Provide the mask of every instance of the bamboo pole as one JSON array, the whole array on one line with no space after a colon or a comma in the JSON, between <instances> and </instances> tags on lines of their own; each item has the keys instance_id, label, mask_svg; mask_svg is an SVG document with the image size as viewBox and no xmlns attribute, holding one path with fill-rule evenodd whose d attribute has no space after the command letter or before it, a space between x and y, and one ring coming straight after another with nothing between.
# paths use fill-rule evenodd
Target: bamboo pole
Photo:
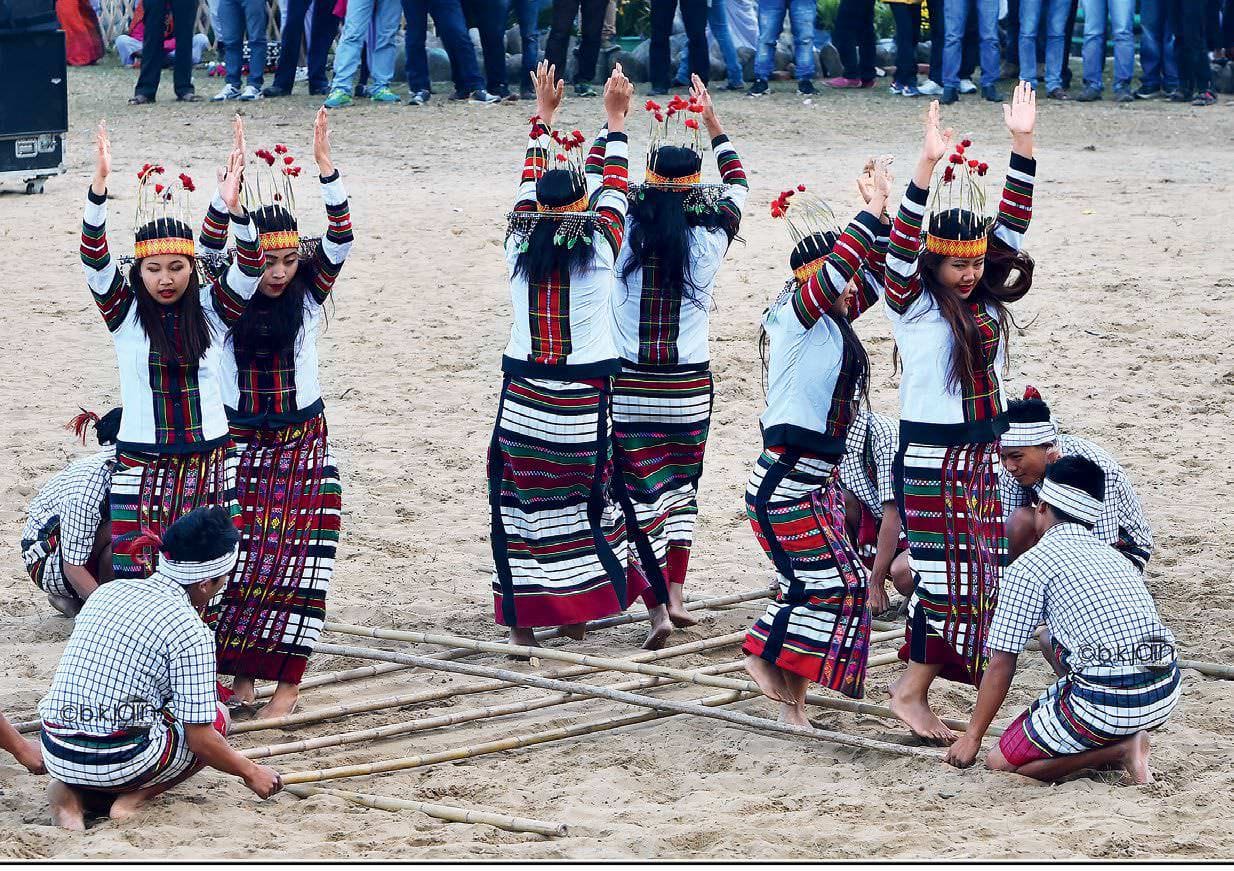
<instances>
[{"instance_id":1,"label":"bamboo pole","mask_svg":"<svg viewBox=\"0 0 1234 871\"><path fill-rule=\"evenodd\" d=\"M565 837L568 832L566 824L550 823L483 810L468 809L447 805L332 789L292 785L284 790L302 799L318 796L336 797L360 806L392 812L407 810L417 811L445 821L488 825L514 832L539 834L548 837Z\"/></svg>"},{"instance_id":2,"label":"bamboo pole","mask_svg":"<svg viewBox=\"0 0 1234 871\"><path fill-rule=\"evenodd\" d=\"M599 686L550 679L503 669L458 662L436 662L423 657L378 650L324 644L321 648L340 655L365 656L384 661L404 662L413 666L431 668L451 672L498 678L543 689L594 697L657 710L688 714L723 721L752 731L796 737L809 737L859 749L876 750L898 755L939 757L934 751L919 747L912 747L828 730L794 726L760 717L729 711L715 711L698 704L651 697ZM727 679L672 669L665 669L669 674L656 675L697 683ZM312 771L285 776L284 783L295 783L328 778L315 776ZM624 669L653 667L617 661ZM752 683L747 686L754 692L759 692Z\"/></svg>"},{"instance_id":3,"label":"bamboo pole","mask_svg":"<svg viewBox=\"0 0 1234 871\"><path fill-rule=\"evenodd\" d=\"M235 734L303 725L340 717L441 700L457 696L510 689L510 683L503 681L490 681L478 684L446 687L409 694L390 696L351 703L346 703L276 718L245 721L235 724L229 734ZM707 651L737 643L744 638L744 631L672 646L656 651L646 651L628 658L633 662L647 662ZM595 672L597 668L575 667L552 674L555 678L573 677Z\"/></svg>"},{"instance_id":4,"label":"bamboo pole","mask_svg":"<svg viewBox=\"0 0 1234 871\"><path fill-rule=\"evenodd\" d=\"M569 694L555 694L507 704L454 712L442 715L391 724L379 727L285 743L250 748L240 752L247 758L254 759L267 758L400 736L443 727L532 711L586 700L588 697ZM644 678L608 687L618 690L651 688L677 683L663 678ZM720 664L701 669L702 673L717 674L740 670L744 665L739 662Z\"/></svg>"}]
</instances>

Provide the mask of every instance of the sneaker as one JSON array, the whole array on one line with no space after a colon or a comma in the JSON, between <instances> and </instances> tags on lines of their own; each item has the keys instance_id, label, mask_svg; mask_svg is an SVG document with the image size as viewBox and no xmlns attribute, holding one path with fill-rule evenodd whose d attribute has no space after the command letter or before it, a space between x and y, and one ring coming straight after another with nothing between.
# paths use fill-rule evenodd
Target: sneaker
<instances>
[{"instance_id":1,"label":"sneaker","mask_svg":"<svg viewBox=\"0 0 1234 871\"><path fill-rule=\"evenodd\" d=\"M1049 99L1064 101L1069 101L1072 99L1068 92L1060 87L1048 92L1047 97Z\"/></svg>"},{"instance_id":2,"label":"sneaker","mask_svg":"<svg viewBox=\"0 0 1234 871\"><path fill-rule=\"evenodd\" d=\"M369 97L372 102L383 103L397 103L401 102L400 98L387 86L381 86L371 91Z\"/></svg>"},{"instance_id":3,"label":"sneaker","mask_svg":"<svg viewBox=\"0 0 1234 871\"><path fill-rule=\"evenodd\" d=\"M238 100L241 96L241 90L237 88L228 82L211 100L216 102Z\"/></svg>"},{"instance_id":4,"label":"sneaker","mask_svg":"<svg viewBox=\"0 0 1234 871\"><path fill-rule=\"evenodd\" d=\"M940 102L943 105L949 105L957 103L959 99L959 92L957 88L953 87L944 87Z\"/></svg>"},{"instance_id":5,"label":"sneaker","mask_svg":"<svg viewBox=\"0 0 1234 871\"><path fill-rule=\"evenodd\" d=\"M998 103L1002 103L1002 98L996 86L994 85L988 85L981 89L982 96L986 101Z\"/></svg>"},{"instance_id":6,"label":"sneaker","mask_svg":"<svg viewBox=\"0 0 1234 871\"><path fill-rule=\"evenodd\" d=\"M905 86L902 85L894 81L889 87L889 92L894 95L901 95Z\"/></svg>"},{"instance_id":7,"label":"sneaker","mask_svg":"<svg viewBox=\"0 0 1234 871\"><path fill-rule=\"evenodd\" d=\"M263 94L255 85L249 84L244 87L239 96L240 101L251 101L262 98Z\"/></svg>"},{"instance_id":8,"label":"sneaker","mask_svg":"<svg viewBox=\"0 0 1234 871\"><path fill-rule=\"evenodd\" d=\"M746 87L743 80L742 82L729 82L724 88L725 91L734 92L744 91Z\"/></svg>"},{"instance_id":9,"label":"sneaker","mask_svg":"<svg viewBox=\"0 0 1234 871\"><path fill-rule=\"evenodd\" d=\"M263 88L262 93L263 97L272 98L285 97L290 95L291 91L275 85L271 85Z\"/></svg>"},{"instance_id":10,"label":"sneaker","mask_svg":"<svg viewBox=\"0 0 1234 871\"><path fill-rule=\"evenodd\" d=\"M1186 94L1180 90L1174 90L1165 94L1165 98L1170 102L1175 103L1181 103L1190 102L1192 98L1190 94Z\"/></svg>"},{"instance_id":11,"label":"sneaker","mask_svg":"<svg viewBox=\"0 0 1234 871\"><path fill-rule=\"evenodd\" d=\"M921 95L921 92L918 86L911 84L903 85L899 95L907 97L916 97Z\"/></svg>"},{"instance_id":12,"label":"sneaker","mask_svg":"<svg viewBox=\"0 0 1234 871\"><path fill-rule=\"evenodd\" d=\"M801 79L798 83L797 94L803 96L813 96L817 94L817 91L811 79Z\"/></svg>"},{"instance_id":13,"label":"sneaker","mask_svg":"<svg viewBox=\"0 0 1234 871\"><path fill-rule=\"evenodd\" d=\"M426 104L431 98L431 92L426 89L414 91L408 98L408 104L418 106Z\"/></svg>"},{"instance_id":14,"label":"sneaker","mask_svg":"<svg viewBox=\"0 0 1234 871\"><path fill-rule=\"evenodd\" d=\"M958 89L960 94L968 94L975 93L979 90L976 85L970 78L959 79L959 84Z\"/></svg>"},{"instance_id":15,"label":"sneaker","mask_svg":"<svg viewBox=\"0 0 1234 871\"><path fill-rule=\"evenodd\" d=\"M470 104L491 104L500 102L500 98L489 93L484 89L478 89L470 93L467 99Z\"/></svg>"},{"instance_id":16,"label":"sneaker","mask_svg":"<svg viewBox=\"0 0 1234 871\"><path fill-rule=\"evenodd\" d=\"M757 97L765 95L769 92L769 86L767 80L756 78L746 93L748 97Z\"/></svg>"},{"instance_id":17,"label":"sneaker","mask_svg":"<svg viewBox=\"0 0 1234 871\"><path fill-rule=\"evenodd\" d=\"M351 105L353 101L351 94L345 89L339 88L333 88L329 93L323 103L323 107L331 109L343 107Z\"/></svg>"},{"instance_id":18,"label":"sneaker","mask_svg":"<svg viewBox=\"0 0 1234 871\"><path fill-rule=\"evenodd\" d=\"M917 86L919 94L927 96L938 96L942 95L944 90L942 86L931 79L927 79L926 81Z\"/></svg>"},{"instance_id":19,"label":"sneaker","mask_svg":"<svg viewBox=\"0 0 1234 871\"><path fill-rule=\"evenodd\" d=\"M837 76L829 79L825 79L823 84L832 88L849 88L854 89L862 87L862 81L858 79L841 76Z\"/></svg>"},{"instance_id":20,"label":"sneaker","mask_svg":"<svg viewBox=\"0 0 1234 871\"><path fill-rule=\"evenodd\" d=\"M1165 93L1161 87L1146 87L1142 85L1131 93L1134 99L1145 100L1153 99L1164 96Z\"/></svg>"},{"instance_id":21,"label":"sneaker","mask_svg":"<svg viewBox=\"0 0 1234 871\"><path fill-rule=\"evenodd\" d=\"M1090 102L1101 101L1104 95L1100 89L1089 86L1085 86L1084 91L1075 99L1079 102Z\"/></svg>"},{"instance_id":22,"label":"sneaker","mask_svg":"<svg viewBox=\"0 0 1234 871\"><path fill-rule=\"evenodd\" d=\"M1135 98L1129 90L1125 89L1119 89L1114 92L1114 98L1116 103L1127 103L1134 102Z\"/></svg>"},{"instance_id":23,"label":"sneaker","mask_svg":"<svg viewBox=\"0 0 1234 871\"><path fill-rule=\"evenodd\" d=\"M1192 106L1210 106L1217 103L1217 98L1214 92L1210 88L1197 93L1192 100Z\"/></svg>"},{"instance_id":24,"label":"sneaker","mask_svg":"<svg viewBox=\"0 0 1234 871\"><path fill-rule=\"evenodd\" d=\"M599 92L593 87L591 83L583 82L575 83L574 90L575 97L588 98L599 96Z\"/></svg>"}]
</instances>

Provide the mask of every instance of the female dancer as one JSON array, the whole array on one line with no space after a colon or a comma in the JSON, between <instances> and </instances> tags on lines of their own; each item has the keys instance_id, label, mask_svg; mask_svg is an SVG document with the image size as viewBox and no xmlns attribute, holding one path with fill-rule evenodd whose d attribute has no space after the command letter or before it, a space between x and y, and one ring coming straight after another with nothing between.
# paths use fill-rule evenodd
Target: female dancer
<instances>
[{"instance_id":1,"label":"female dancer","mask_svg":"<svg viewBox=\"0 0 1234 871\"><path fill-rule=\"evenodd\" d=\"M195 188L187 175L164 181L164 167L147 164L139 174L136 243L132 267L123 275L109 252L105 228L108 177L111 169L110 142L101 122L96 135L96 171L87 197L80 254L93 297L113 338L119 366L123 410L110 498L115 579L147 577L159 558L155 548L143 549L150 554L128 552L128 546L143 530L157 534L195 507L216 503L239 515L235 499L235 464L229 457L229 437L221 384L222 347L225 330L218 312L239 306L255 292L264 264L254 225L239 202L244 152L234 148L220 177L218 196L236 222L238 256L233 267L206 288L198 276L186 195ZM235 123L236 142L243 142L243 129L238 117Z\"/></svg>"},{"instance_id":2,"label":"female dancer","mask_svg":"<svg viewBox=\"0 0 1234 871\"><path fill-rule=\"evenodd\" d=\"M302 245L291 187L300 170L285 145L257 152L271 170L250 171L244 190L265 256L266 268L252 302L229 321L230 331L223 358L225 406L239 457L237 489L244 524L239 561L228 586L209 612L216 631L219 673L234 675L235 700L249 705L255 698L254 679L278 681L278 688L259 716L282 716L294 710L307 659L320 634L340 530L341 484L329 444L318 372L317 338L325 321L325 306L353 241L347 196L332 160L326 109L319 109L314 126L314 153L328 222L324 238ZM223 202L213 202L200 235L203 246L217 250L225 246L228 220Z\"/></svg>"},{"instance_id":3,"label":"female dancer","mask_svg":"<svg viewBox=\"0 0 1234 871\"><path fill-rule=\"evenodd\" d=\"M747 514L759 542L775 567L779 595L749 630L743 647L746 669L768 697L781 702L781 721L806 726L805 689L810 680L853 697L862 697L871 625L867 604L867 573L846 535L843 493L837 472L850 423L868 388L870 366L867 354L850 323L877 301L881 286L881 261L889 224L884 216L891 180L885 161L873 162L859 185L868 203L841 234L827 205L801 192L785 191L772 205L772 216L786 218L796 244L789 260L794 275L764 315L759 353L767 361L767 407L760 419L764 447L746 489Z\"/></svg>"},{"instance_id":4,"label":"female dancer","mask_svg":"<svg viewBox=\"0 0 1234 871\"><path fill-rule=\"evenodd\" d=\"M618 64L603 91L608 130L602 184L589 208L581 133L563 134L550 128L564 92L552 66L542 62L534 75L537 103L516 206L511 214L506 247L514 321L502 363L504 381L488 459L492 547L495 565L492 583L496 622L509 627L513 645L535 644L533 627L563 626L571 637L581 638L584 622L616 613L643 590L626 589L626 527L621 509L609 495L612 471L609 413L610 377L620 369L612 337L612 290L615 260L622 244L627 200L627 139L623 128L633 88Z\"/></svg>"},{"instance_id":5,"label":"female dancer","mask_svg":"<svg viewBox=\"0 0 1234 871\"><path fill-rule=\"evenodd\" d=\"M891 688L891 709L914 733L929 740L950 743L956 737L929 708L927 693L936 676L977 685L987 662L986 641L1000 575L1007 555L996 468L998 436L1007 429L1001 380L1011 319L1007 305L1023 297L1032 284L1033 261L1019 249L1030 220L1034 170L1035 92L1022 82L1003 111L1012 139L1012 155L997 219L986 219L980 179L987 167L964 152L972 144L966 139L952 147L953 131L940 131L937 102L929 107L921 156L894 223L886 265L886 304L903 370L900 386L900 447L895 466L896 495L905 524L916 586L910 601L905 645L900 654L909 661L907 672ZM938 181L922 252L924 215L935 164L950 154Z\"/></svg>"},{"instance_id":6,"label":"female dancer","mask_svg":"<svg viewBox=\"0 0 1234 871\"><path fill-rule=\"evenodd\" d=\"M709 321L716 278L728 248L738 232L748 188L744 169L721 125L706 87L696 75L689 102L676 98L667 115L650 100L646 107L656 115L644 184L632 191L626 239L618 259L614 299L617 349L623 369L614 380L612 403L614 455L624 483L621 500L626 510L631 546L629 573L640 573L649 587L644 596L654 622L644 648L660 648L674 625L682 628L697 622L683 606L683 588L697 512L697 493L711 414L713 387L709 363ZM702 150L697 116L701 117L709 135L723 184L701 185Z\"/></svg>"}]
</instances>

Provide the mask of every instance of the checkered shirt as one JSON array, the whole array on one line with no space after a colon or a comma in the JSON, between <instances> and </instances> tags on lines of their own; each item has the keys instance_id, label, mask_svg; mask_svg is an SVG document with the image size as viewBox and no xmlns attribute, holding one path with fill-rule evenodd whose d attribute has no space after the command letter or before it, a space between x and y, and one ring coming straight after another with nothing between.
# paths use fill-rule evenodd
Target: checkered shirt
<instances>
[{"instance_id":1,"label":"checkered shirt","mask_svg":"<svg viewBox=\"0 0 1234 871\"><path fill-rule=\"evenodd\" d=\"M1023 651L1043 621L1057 643L1064 648L1063 659L1072 674L1108 675L1136 671L1156 659L1136 652L1146 643L1168 651L1167 659L1173 661L1174 636L1162 622L1141 574L1123 557L1079 524L1063 523L1048 528L1039 542L1008 567L999 585L998 601L988 640L989 649L1019 654Z\"/></svg>"},{"instance_id":2,"label":"checkered shirt","mask_svg":"<svg viewBox=\"0 0 1234 871\"><path fill-rule=\"evenodd\" d=\"M109 496L116 451L111 448L77 460L51 478L30 504L22 535L22 541L36 541L53 518L59 518L60 536L60 551L64 561L81 567L88 562L94 547L96 535L102 516L102 509Z\"/></svg>"},{"instance_id":3,"label":"checkered shirt","mask_svg":"<svg viewBox=\"0 0 1234 871\"><path fill-rule=\"evenodd\" d=\"M893 464L899 445L897 424L886 416L870 411L862 405L848 433L845 453L838 469L843 486L854 494L876 519L881 517L884 503L895 501L893 481Z\"/></svg>"},{"instance_id":4,"label":"checkered shirt","mask_svg":"<svg viewBox=\"0 0 1234 871\"><path fill-rule=\"evenodd\" d=\"M215 637L193 607L184 588L157 572L145 579L117 581L101 586L83 605L49 690L38 707L41 720L88 735L103 736L131 729L166 729L163 711L185 724L211 724L216 716Z\"/></svg>"},{"instance_id":5,"label":"checkered shirt","mask_svg":"<svg viewBox=\"0 0 1234 871\"><path fill-rule=\"evenodd\" d=\"M1103 510L1093 529L1094 534L1106 544L1118 547L1143 570L1154 549L1153 535L1139 499L1124 469L1111 454L1087 439L1069 435L1059 435L1057 445L1061 455L1075 455L1087 458L1102 468L1106 477L1106 489ZM1022 486L1004 468L1000 467L1000 496L1007 519L1020 507L1037 504L1041 484L1028 488Z\"/></svg>"}]
</instances>

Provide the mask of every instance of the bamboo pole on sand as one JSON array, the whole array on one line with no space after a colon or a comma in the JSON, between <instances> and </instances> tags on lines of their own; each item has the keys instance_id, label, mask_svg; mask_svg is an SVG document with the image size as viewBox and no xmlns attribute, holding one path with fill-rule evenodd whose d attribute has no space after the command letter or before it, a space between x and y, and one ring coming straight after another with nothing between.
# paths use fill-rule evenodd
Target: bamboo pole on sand
<instances>
[{"instance_id":1,"label":"bamboo pole on sand","mask_svg":"<svg viewBox=\"0 0 1234 871\"><path fill-rule=\"evenodd\" d=\"M292 785L287 787L285 791L302 799L318 796L336 797L364 807L395 812L407 810L417 811L445 821L488 825L515 832L540 834L549 837L565 837L568 833L567 825L560 823L551 823L482 810L477 810L439 804L341 790Z\"/></svg>"},{"instance_id":2,"label":"bamboo pole on sand","mask_svg":"<svg viewBox=\"0 0 1234 871\"><path fill-rule=\"evenodd\" d=\"M438 716L391 724L379 727L285 743L250 748L240 752L249 759L267 758L394 737L437 728L532 711L586 700L588 697L569 694L555 694L507 704L454 712ZM644 678L608 687L617 690L643 689L672 684L678 682L660 678ZM701 669L701 673L716 674L740 670L744 663L738 662L715 665Z\"/></svg>"}]
</instances>

